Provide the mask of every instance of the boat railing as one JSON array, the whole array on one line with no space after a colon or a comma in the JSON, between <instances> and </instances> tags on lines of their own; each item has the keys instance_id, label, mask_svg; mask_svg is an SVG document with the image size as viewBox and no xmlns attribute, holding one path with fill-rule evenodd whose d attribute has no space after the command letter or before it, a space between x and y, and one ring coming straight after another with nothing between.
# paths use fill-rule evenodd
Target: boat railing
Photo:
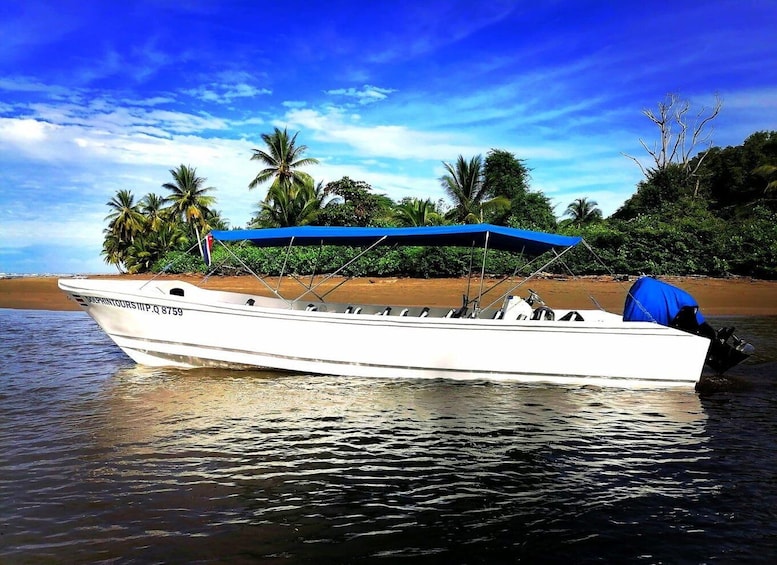
<instances>
[{"instance_id":1,"label":"boat railing","mask_svg":"<svg viewBox=\"0 0 777 565\"><path fill-rule=\"evenodd\" d=\"M474 311L463 313L458 309L446 307L409 306L345 303L297 301L290 305L291 309L301 311L310 311L369 316L375 316L435 318L473 318ZM500 309L479 310L477 319L495 318Z\"/></svg>"},{"instance_id":2,"label":"boat railing","mask_svg":"<svg viewBox=\"0 0 777 565\"><path fill-rule=\"evenodd\" d=\"M298 311L321 312L352 315L357 316L376 316L422 318L450 318L492 320L502 320L506 323L524 320L528 322L561 322L573 325L580 322L609 323L620 319L620 316L599 310L553 309L543 306L535 309L530 316L515 316L513 312L506 315L502 308L493 308L485 310L467 312L462 315L456 309L444 307L400 306L390 306L371 304L338 303L298 301L291 304L291 308Z\"/></svg>"}]
</instances>

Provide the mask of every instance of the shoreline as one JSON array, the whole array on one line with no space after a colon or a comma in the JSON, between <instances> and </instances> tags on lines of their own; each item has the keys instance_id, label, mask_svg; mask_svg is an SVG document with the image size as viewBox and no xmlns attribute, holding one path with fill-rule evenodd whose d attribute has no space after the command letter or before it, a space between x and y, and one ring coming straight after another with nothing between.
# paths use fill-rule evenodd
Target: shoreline
<instances>
[{"instance_id":1,"label":"shoreline","mask_svg":"<svg viewBox=\"0 0 777 565\"><path fill-rule=\"evenodd\" d=\"M461 304L462 294L467 291L467 282L465 278L424 279L371 277L351 279L327 296L327 301L334 301L439 306L455 306ZM722 279L701 277L659 277L660 279L680 287L691 294L699 302L703 315L777 316L777 282L745 278ZM621 314L626 293L636 277L631 277L630 281L616 281L610 276L583 276L579 277L538 278L517 290L516 294L525 295L527 288L533 288L552 308L589 309L597 307L591 297L606 310ZM77 304L69 300L57 287L57 280L64 276L21 276L0 279L0 308L66 311L81 310ZM159 279L178 279L210 289L219 290L243 291L263 295L271 295L267 288L251 275L232 276L162 275ZM279 290L290 296L297 296L303 289L292 277L283 277ZM153 278L148 275L97 275L92 278L143 280ZM334 278L321 288L327 290L343 282L344 278ZM473 280L469 295L476 295L480 279ZM277 278L268 276L267 280L272 287L278 284ZM499 279L487 279L483 288L488 288ZM495 293L499 294L510 287L505 282Z\"/></svg>"}]
</instances>

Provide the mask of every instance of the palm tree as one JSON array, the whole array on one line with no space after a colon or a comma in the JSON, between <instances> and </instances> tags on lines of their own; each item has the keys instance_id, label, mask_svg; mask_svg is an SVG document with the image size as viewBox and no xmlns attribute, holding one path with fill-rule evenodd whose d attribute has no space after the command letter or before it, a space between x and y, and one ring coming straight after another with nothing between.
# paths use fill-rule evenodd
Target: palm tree
<instances>
[{"instance_id":1,"label":"palm tree","mask_svg":"<svg viewBox=\"0 0 777 565\"><path fill-rule=\"evenodd\" d=\"M151 270L155 263L167 253L177 249L184 249L187 245L187 236L183 228L183 224L178 221L166 221L155 231L147 231L136 238L128 249L124 264L130 273L146 272Z\"/></svg>"},{"instance_id":2,"label":"palm tree","mask_svg":"<svg viewBox=\"0 0 777 565\"><path fill-rule=\"evenodd\" d=\"M117 268L119 272L122 272L124 261L126 257L126 250L128 246L123 244L119 238L109 229L104 230L105 236L101 253L104 257L104 261L108 264L113 265Z\"/></svg>"},{"instance_id":3,"label":"palm tree","mask_svg":"<svg viewBox=\"0 0 777 565\"><path fill-rule=\"evenodd\" d=\"M151 244L151 238L141 237L137 237L128 250L127 256L124 261L128 272L132 274L149 271L158 258Z\"/></svg>"},{"instance_id":4,"label":"palm tree","mask_svg":"<svg viewBox=\"0 0 777 565\"><path fill-rule=\"evenodd\" d=\"M273 183L268 191L267 198L260 205L261 210L257 222L266 226L285 227L310 224L321 210L325 196L322 184L314 185L313 179L309 177L298 184Z\"/></svg>"},{"instance_id":5,"label":"palm tree","mask_svg":"<svg viewBox=\"0 0 777 565\"><path fill-rule=\"evenodd\" d=\"M116 194L107 204L111 211L105 219L109 221L108 231L121 241L131 242L135 235L142 230L144 223L144 218L138 206L134 201L134 196L130 190L118 190Z\"/></svg>"},{"instance_id":6,"label":"palm tree","mask_svg":"<svg viewBox=\"0 0 777 565\"><path fill-rule=\"evenodd\" d=\"M151 232L156 232L164 225L167 215L164 210L165 198L153 193L148 193L139 203L140 209L145 219L145 225Z\"/></svg>"},{"instance_id":7,"label":"palm tree","mask_svg":"<svg viewBox=\"0 0 777 565\"><path fill-rule=\"evenodd\" d=\"M416 198L412 198L404 200L395 207L395 217L402 225L413 226L439 225L442 221L442 216L437 212L435 204L429 199L423 200Z\"/></svg>"},{"instance_id":8,"label":"palm tree","mask_svg":"<svg viewBox=\"0 0 777 565\"><path fill-rule=\"evenodd\" d=\"M276 127L272 134L262 134L261 137L266 145L266 150L254 149L251 159L259 161L265 166L249 184L249 190L267 181L272 179L274 184L279 184L288 186L301 184L309 178L308 174L297 169L301 167L319 163L315 158L302 158L307 149L305 145L296 145L297 132L290 139L286 129L282 130Z\"/></svg>"},{"instance_id":9,"label":"palm tree","mask_svg":"<svg viewBox=\"0 0 777 565\"><path fill-rule=\"evenodd\" d=\"M187 244L187 236L182 224L179 222L171 222L167 221L158 231L153 234L152 246L156 249L160 257L169 251L184 248Z\"/></svg>"},{"instance_id":10,"label":"palm tree","mask_svg":"<svg viewBox=\"0 0 777 565\"><path fill-rule=\"evenodd\" d=\"M487 191L484 185L482 158L479 154L467 161L460 155L455 165L443 162L448 173L439 178L443 190L453 201L454 208L450 212L451 218L455 221L470 223L483 222L487 212L509 207L510 201L506 197L500 196L485 201Z\"/></svg>"},{"instance_id":11,"label":"palm tree","mask_svg":"<svg viewBox=\"0 0 777 565\"><path fill-rule=\"evenodd\" d=\"M106 263L114 265L121 272L126 263L130 248L137 237L142 234L146 220L140 210L140 205L135 203L133 194L128 190L120 190L106 203L111 211L105 219L109 221L108 227L104 230L105 237L101 253Z\"/></svg>"},{"instance_id":12,"label":"palm tree","mask_svg":"<svg viewBox=\"0 0 777 565\"><path fill-rule=\"evenodd\" d=\"M207 226L212 230L229 230L229 220L221 217L221 212L217 210L210 210L205 219Z\"/></svg>"},{"instance_id":13,"label":"palm tree","mask_svg":"<svg viewBox=\"0 0 777 565\"><path fill-rule=\"evenodd\" d=\"M172 216L181 220L194 228L199 240L199 231L198 226L207 229L208 227L206 219L211 212L210 208L215 202L215 197L205 194L213 189L213 187L203 187L207 179L196 175L196 168L182 164L178 168L169 170L175 182L162 184L163 188L167 189L172 193L165 198L165 202L170 204L168 209Z\"/></svg>"},{"instance_id":14,"label":"palm tree","mask_svg":"<svg viewBox=\"0 0 777 565\"><path fill-rule=\"evenodd\" d=\"M572 225L580 226L594 222L602 219L602 211L598 208L598 204L595 200L590 200L586 197L576 199L568 205L564 215L570 216Z\"/></svg>"}]
</instances>

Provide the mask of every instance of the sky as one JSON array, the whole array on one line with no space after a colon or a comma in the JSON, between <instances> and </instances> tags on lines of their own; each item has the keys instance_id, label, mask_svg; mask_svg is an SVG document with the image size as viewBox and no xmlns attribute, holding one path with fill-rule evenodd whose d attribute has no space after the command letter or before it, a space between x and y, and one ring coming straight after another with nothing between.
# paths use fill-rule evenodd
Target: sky
<instances>
[{"instance_id":1,"label":"sky","mask_svg":"<svg viewBox=\"0 0 777 565\"><path fill-rule=\"evenodd\" d=\"M263 148L260 134L286 127L320 164L304 169L318 181L329 182L348 176L397 201L405 197L445 199L439 180L445 165L496 149L511 152L531 169L531 188L549 197L559 218L573 199L585 197L596 201L606 217L634 193L643 173L628 154L650 164L640 139L652 146L658 138L658 129L642 113L674 92L692 104L692 114L712 107L718 95L724 104L710 131L714 146L740 145L754 131L777 130L777 0L683 1L660 3L573 0L513 1L353 1L132 0L29 0L0 3L0 273L95 274L117 272L100 257L109 201L119 189L131 190L137 201L150 192L165 196L171 169L183 164L195 167L217 199L216 207L233 227L245 227L265 195L267 187L247 188L261 167L250 159L253 148Z\"/></svg>"}]
</instances>

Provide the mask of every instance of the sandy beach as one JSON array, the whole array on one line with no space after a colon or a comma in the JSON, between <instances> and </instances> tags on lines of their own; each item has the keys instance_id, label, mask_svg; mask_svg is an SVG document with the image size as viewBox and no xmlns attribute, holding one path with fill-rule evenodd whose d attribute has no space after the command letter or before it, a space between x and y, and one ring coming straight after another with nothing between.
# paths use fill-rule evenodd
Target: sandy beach
<instances>
[{"instance_id":1,"label":"sandy beach","mask_svg":"<svg viewBox=\"0 0 777 565\"><path fill-rule=\"evenodd\" d=\"M412 305L451 306L460 304L462 295L466 291L467 279L362 278L350 280L327 296L328 301L339 301L384 304L392 303ZM722 279L687 277L661 277L665 281L683 288L698 300L704 313L710 315L777 315L777 281L765 281L742 278ZM576 277L565 279L535 279L516 293L524 296L526 287L535 289L550 306L561 308L594 308L591 296L605 309L621 313L626 293L632 282L614 280L610 277ZM78 310L79 306L69 300L57 287L57 277L21 277L0 279L0 308L59 310ZM237 290L266 295L271 294L259 281L249 276L225 277L169 276L213 289ZM287 296L296 296L302 289L298 282L290 278L284 278L279 289ZM129 278L146 279L150 276L107 275L100 278ZM328 289L340 283L343 279L333 279L321 288ZM479 281L474 281L469 295L476 295ZM269 278L268 282L275 288L278 279ZM485 287L492 285L496 281L488 280ZM510 288L504 283L498 290Z\"/></svg>"}]
</instances>

